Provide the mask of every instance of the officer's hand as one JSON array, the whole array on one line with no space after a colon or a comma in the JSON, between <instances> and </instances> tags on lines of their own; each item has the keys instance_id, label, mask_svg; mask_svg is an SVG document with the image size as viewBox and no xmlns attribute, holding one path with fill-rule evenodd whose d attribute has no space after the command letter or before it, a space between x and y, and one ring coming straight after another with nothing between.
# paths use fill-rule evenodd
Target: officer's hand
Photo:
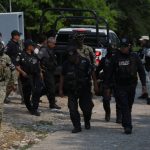
<instances>
[{"instance_id":1,"label":"officer's hand","mask_svg":"<svg viewBox=\"0 0 150 150\"><path fill-rule=\"evenodd\" d=\"M64 96L63 90L59 90L59 95L62 99Z\"/></svg>"}]
</instances>

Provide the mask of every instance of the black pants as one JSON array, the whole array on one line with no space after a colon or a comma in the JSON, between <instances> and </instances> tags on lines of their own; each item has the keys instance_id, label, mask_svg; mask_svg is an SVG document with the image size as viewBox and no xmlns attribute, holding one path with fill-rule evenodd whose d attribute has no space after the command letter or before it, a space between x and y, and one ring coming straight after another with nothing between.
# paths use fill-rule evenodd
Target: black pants
<instances>
[{"instance_id":1,"label":"black pants","mask_svg":"<svg viewBox=\"0 0 150 150\"><path fill-rule=\"evenodd\" d=\"M41 80L40 76L34 76L36 77L28 78L21 78L22 88L23 95L25 106L26 104L27 109L31 112L37 111L39 105L39 101L41 94Z\"/></svg>"},{"instance_id":2,"label":"black pants","mask_svg":"<svg viewBox=\"0 0 150 150\"><path fill-rule=\"evenodd\" d=\"M45 87L46 91L46 94L48 98L50 106L53 106L55 103L55 77L53 72L47 71L45 72L43 72L44 80Z\"/></svg>"},{"instance_id":3,"label":"black pants","mask_svg":"<svg viewBox=\"0 0 150 150\"><path fill-rule=\"evenodd\" d=\"M135 95L136 85L132 85L130 86L117 86L117 90L116 88L117 91L118 101L121 107L122 119L122 126L125 128L131 128L132 130L132 119L131 114L132 110L132 106L134 102Z\"/></svg>"},{"instance_id":4,"label":"black pants","mask_svg":"<svg viewBox=\"0 0 150 150\"><path fill-rule=\"evenodd\" d=\"M92 96L91 89L90 87L86 87L85 89L84 87L84 91L80 91L80 92L79 96L76 96L72 93L71 92L68 96L68 106L70 113L70 117L74 127L76 128L80 128L81 126L80 119L80 115L78 109L78 103L79 101L79 105L83 113L84 119L85 122L89 122L91 119L92 109L94 106L93 102L92 101Z\"/></svg>"},{"instance_id":5,"label":"black pants","mask_svg":"<svg viewBox=\"0 0 150 150\"><path fill-rule=\"evenodd\" d=\"M111 112L110 104L111 98L111 96L112 90L107 91L109 90L108 89L104 89L103 92L103 107L106 113L110 114ZM113 88L113 93L115 98L116 104L116 117L117 119L121 118L121 107L119 101L118 103L118 98L116 92L117 92L115 88Z\"/></svg>"}]
</instances>

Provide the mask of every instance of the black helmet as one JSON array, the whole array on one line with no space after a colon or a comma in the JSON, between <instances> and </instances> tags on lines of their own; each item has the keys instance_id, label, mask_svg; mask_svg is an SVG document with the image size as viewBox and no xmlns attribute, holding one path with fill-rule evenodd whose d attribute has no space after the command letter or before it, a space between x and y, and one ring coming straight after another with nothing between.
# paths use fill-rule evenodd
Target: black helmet
<instances>
[{"instance_id":1,"label":"black helmet","mask_svg":"<svg viewBox=\"0 0 150 150\"><path fill-rule=\"evenodd\" d=\"M127 38L122 38L120 43L120 47L127 47L131 45L131 44Z\"/></svg>"}]
</instances>

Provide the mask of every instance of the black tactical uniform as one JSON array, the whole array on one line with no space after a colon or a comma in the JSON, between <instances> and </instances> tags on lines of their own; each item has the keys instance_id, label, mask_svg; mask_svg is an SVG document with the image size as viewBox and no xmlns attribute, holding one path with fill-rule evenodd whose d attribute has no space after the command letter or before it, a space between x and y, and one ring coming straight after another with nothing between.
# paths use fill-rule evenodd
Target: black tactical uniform
<instances>
[{"instance_id":1,"label":"black tactical uniform","mask_svg":"<svg viewBox=\"0 0 150 150\"><path fill-rule=\"evenodd\" d=\"M62 75L64 78L64 83L68 88L67 87L68 95L68 105L70 112L70 117L74 127L73 133L79 132L81 131L80 116L79 112L78 111L78 101L79 99L79 104L81 109L83 113L85 123L85 127L86 129L90 129L90 122L92 111L92 109L94 105L92 101L91 84L91 74L93 70L93 68L88 59L78 56L79 58L79 60L77 64L70 62L69 60L63 64L62 71Z\"/></svg>"},{"instance_id":2,"label":"black tactical uniform","mask_svg":"<svg viewBox=\"0 0 150 150\"><path fill-rule=\"evenodd\" d=\"M146 84L146 78L144 69L141 61L138 56L134 53L133 52L129 52L128 54L123 53L120 51L117 52L112 58L109 69L108 70L107 78L109 82L108 85L111 83L112 76L116 77L114 78L117 94L119 103L120 103L122 115L122 126L124 127L125 131L126 134L130 134L132 131L132 124L131 115L132 107L134 100L136 87L138 78L137 77L137 73L139 74L141 82L142 82L142 86L145 86Z\"/></svg>"},{"instance_id":3,"label":"black tactical uniform","mask_svg":"<svg viewBox=\"0 0 150 150\"><path fill-rule=\"evenodd\" d=\"M21 54L21 50L22 51L19 43L17 41L16 43L14 39L13 41L13 37L17 35L20 36L20 34L17 30L13 30L15 31L12 31L11 36L12 34L12 38L8 43L5 49L6 54L9 56L13 64L16 65L16 57ZM18 83L18 87L21 95L22 97L22 104L24 100L23 99L23 94L21 88L22 84L21 86L20 77L19 79L15 70L12 74L12 77L10 81L7 86L7 88L6 97L4 102L8 103L11 101L8 98L9 95L14 88L14 84L15 86L17 82Z\"/></svg>"},{"instance_id":4,"label":"black tactical uniform","mask_svg":"<svg viewBox=\"0 0 150 150\"><path fill-rule=\"evenodd\" d=\"M41 81L40 70L40 66L39 61L36 55L34 54L29 54L25 51L23 51L20 56L19 54L16 59L16 66L20 66L20 67L27 75L27 77L25 77L20 74L20 79L22 84L22 88L24 99L25 104L27 108L31 114L39 116L39 112L38 114L37 111L39 105L39 101L41 94ZM31 95L32 95L32 99L30 100Z\"/></svg>"},{"instance_id":5,"label":"black tactical uniform","mask_svg":"<svg viewBox=\"0 0 150 150\"><path fill-rule=\"evenodd\" d=\"M116 105L116 123L121 123L121 109L119 104L118 101L115 88L113 81L112 80L111 86L109 89L106 84L107 83L105 83L107 79L106 79L108 72L109 74L109 69L108 69L111 62L112 52L108 52L108 54L103 58L102 58L101 62L97 68L96 70L97 74L97 77L103 82L100 82L100 86L103 86L99 89L102 89L103 103L103 107L105 111L106 115L105 113L105 120L108 121L110 120L111 109L110 106L111 94L113 91L114 97L115 95Z\"/></svg>"},{"instance_id":6,"label":"black tactical uniform","mask_svg":"<svg viewBox=\"0 0 150 150\"><path fill-rule=\"evenodd\" d=\"M16 61L16 57L18 56L18 53L21 53L21 48L18 42L16 42L12 40L10 40L6 47L6 54L10 57L13 64L15 65Z\"/></svg>"},{"instance_id":7,"label":"black tactical uniform","mask_svg":"<svg viewBox=\"0 0 150 150\"><path fill-rule=\"evenodd\" d=\"M60 109L60 107L56 105L55 98L55 79L54 72L55 74L56 64L57 64L56 61L55 55L53 49L49 49L48 47L44 46L42 46L39 51L38 56L38 57L40 60L40 62L42 70L44 81L44 82L46 89L46 94L48 98L50 106L48 106L52 109Z\"/></svg>"}]
</instances>

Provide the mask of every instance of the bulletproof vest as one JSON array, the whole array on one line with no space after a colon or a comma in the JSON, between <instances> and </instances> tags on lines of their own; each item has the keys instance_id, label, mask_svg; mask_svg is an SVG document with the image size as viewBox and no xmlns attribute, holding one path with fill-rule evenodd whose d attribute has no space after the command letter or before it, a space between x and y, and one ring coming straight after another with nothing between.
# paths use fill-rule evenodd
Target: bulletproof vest
<instances>
[{"instance_id":1,"label":"bulletproof vest","mask_svg":"<svg viewBox=\"0 0 150 150\"><path fill-rule=\"evenodd\" d=\"M83 87L90 85L91 67L90 69L90 67L85 59L82 59L80 63L77 65L71 65L66 67L68 67L67 70L68 70L65 78L67 82L67 85L70 91L71 89L73 90L77 90L79 91L83 89Z\"/></svg>"},{"instance_id":2,"label":"bulletproof vest","mask_svg":"<svg viewBox=\"0 0 150 150\"><path fill-rule=\"evenodd\" d=\"M33 75L34 75L40 72L38 59L37 59L36 55L32 54L30 55L25 52L23 52L21 58L20 57L21 61L20 59L21 63L21 66L24 71L28 73L26 74Z\"/></svg>"},{"instance_id":3,"label":"bulletproof vest","mask_svg":"<svg viewBox=\"0 0 150 150\"><path fill-rule=\"evenodd\" d=\"M9 66L10 65L7 58L8 56L4 54L1 56L0 57L0 82L4 81L8 79L9 79L9 78L11 74Z\"/></svg>"},{"instance_id":4,"label":"bulletproof vest","mask_svg":"<svg viewBox=\"0 0 150 150\"><path fill-rule=\"evenodd\" d=\"M129 56L121 57L121 55L117 55L116 58L116 74L115 76L117 77L115 77L118 82L127 82L125 83L131 82L135 80L137 80L137 63L135 55L131 53Z\"/></svg>"},{"instance_id":5,"label":"bulletproof vest","mask_svg":"<svg viewBox=\"0 0 150 150\"><path fill-rule=\"evenodd\" d=\"M21 52L21 48L19 44L19 43L16 42L16 44L14 41L10 40L5 49L5 53L11 58L12 57L16 57L19 52ZM15 47L15 51L14 49ZM9 48L8 49L8 47L9 47ZM12 48L12 49L11 50L11 48Z\"/></svg>"}]
</instances>

